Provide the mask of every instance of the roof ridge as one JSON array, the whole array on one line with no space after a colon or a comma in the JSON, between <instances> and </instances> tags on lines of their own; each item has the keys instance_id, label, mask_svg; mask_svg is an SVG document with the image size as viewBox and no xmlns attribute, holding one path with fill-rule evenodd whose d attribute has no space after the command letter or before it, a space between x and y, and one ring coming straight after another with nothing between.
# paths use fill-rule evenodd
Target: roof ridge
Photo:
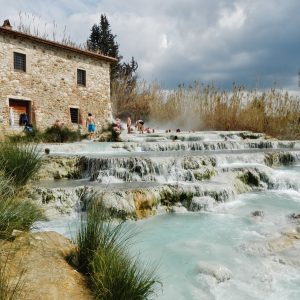
<instances>
[{"instance_id":1,"label":"roof ridge","mask_svg":"<svg viewBox=\"0 0 300 300\"><path fill-rule=\"evenodd\" d=\"M40 43L70 51L82 54L88 56L107 61L111 63L114 63L118 61L117 59L112 57L97 53L86 50L83 50L79 48L74 47L57 42L50 40L41 38L37 36L6 28L0 26L0 33L8 34L13 35L35 41Z\"/></svg>"}]
</instances>

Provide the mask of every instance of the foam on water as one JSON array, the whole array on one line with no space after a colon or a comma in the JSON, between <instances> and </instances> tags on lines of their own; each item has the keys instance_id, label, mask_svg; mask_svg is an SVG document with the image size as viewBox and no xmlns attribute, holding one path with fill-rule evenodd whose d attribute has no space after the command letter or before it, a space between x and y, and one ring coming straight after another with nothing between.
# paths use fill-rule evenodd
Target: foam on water
<instances>
[{"instance_id":1,"label":"foam on water","mask_svg":"<svg viewBox=\"0 0 300 300\"><path fill-rule=\"evenodd\" d=\"M239 200L245 204L233 207L229 211L215 214L192 214L169 216L162 216L136 223L141 232L139 240L143 240L142 247L143 258L149 256L153 259L160 260L160 272L164 286L164 293L157 299L172 299L177 295L176 299L298 299L300 295L300 275L299 268L273 261L280 254L276 253L268 256L260 256L255 253L250 256L242 251L241 245L259 242L263 245L271 238L278 236L278 231L289 223L286 216L291 212L300 210L300 204L296 203L286 195L283 198L281 193L271 192L243 195ZM197 273L196 268L197 261L205 261L212 264L218 264L227 268L232 272L233 276L229 281L217 283L214 277ZM266 217L259 222L251 218L251 212L258 209L264 210Z\"/></svg>"}]
</instances>

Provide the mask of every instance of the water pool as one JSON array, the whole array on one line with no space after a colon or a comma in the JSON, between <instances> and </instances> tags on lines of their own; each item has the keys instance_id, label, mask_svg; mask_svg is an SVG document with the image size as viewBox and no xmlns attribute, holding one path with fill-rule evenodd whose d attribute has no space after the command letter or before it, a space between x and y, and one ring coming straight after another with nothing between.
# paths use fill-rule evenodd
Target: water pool
<instances>
[{"instance_id":1,"label":"water pool","mask_svg":"<svg viewBox=\"0 0 300 300\"><path fill-rule=\"evenodd\" d=\"M133 253L139 253L143 261L153 263L158 263L158 272L163 285L163 291L158 291L156 299L281 299L300 299L300 242L295 242L293 247L281 251L269 252L268 241L279 238L281 231L295 226L287 216L291 213L300 211L300 192L286 190L244 194L240 196L235 200L217 207L215 211L210 213L192 213L163 215L136 222L129 222L129 226L134 227L139 233L136 238L137 242L132 249ZM214 277L200 272L197 265L204 262L209 265L226 267L232 273L232 279L219 283ZM41 224L44 230L54 230L68 236L74 234L78 218L69 220L55 221ZM256 210L264 211L264 217L255 218L250 214Z\"/></svg>"}]
</instances>

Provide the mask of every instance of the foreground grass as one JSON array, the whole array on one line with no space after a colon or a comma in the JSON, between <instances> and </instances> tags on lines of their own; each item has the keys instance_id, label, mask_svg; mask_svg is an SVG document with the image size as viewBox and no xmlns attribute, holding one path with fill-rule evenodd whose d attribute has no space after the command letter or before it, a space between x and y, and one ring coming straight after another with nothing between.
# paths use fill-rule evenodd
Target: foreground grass
<instances>
[{"instance_id":1,"label":"foreground grass","mask_svg":"<svg viewBox=\"0 0 300 300\"><path fill-rule=\"evenodd\" d=\"M42 211L36 204L29 200L23 200L10 197L8 198L2 198L0 202L0 239L9 239L12 235L13 230L28 231L32 228L33 224L38 221L44 219L44 215Z\"/></svg>"},{"instance_id":2,"label":"foreground grass","mask_svg":"<svg viewBox=\"0 0 300 300\"><path fill-rule=\"evenodd\" d=\"M77 245L77 260L80 271L89 276L90 285L96 299L115 299L124 300L128 299L137 300L147 299L156 292L157 285L159 282L154 269L147 270L141 266L137 258L133 258L129 253L129 244L132 240L132 233L124 229L123 223L113 224L106 209L102 205L91 204L87 210L86 217L82 219L80 228L75 242Z\"/></svg>"},{"instance_id":3,"label":"foreground grass","mask_svg":"<svg viewBox=\"0 0 300 300\"><path fill-rule=\"evenodd\" d=\"M11 142L2 142L0 145L0 166L4 173L7 178L11 178L13 184L18 187L25 185L29 180L40 168L42 164L42 159L39 153L36 145L15 143Z\"/></svg>"},{"instance_id":4,"label":"foreground grass","mask_svg":"<svg viewBox=\"0 0 300 300\"><path fill-rule=\"evenodd\" d=\"M17 191L13 186L14 180L8 178L4 175L0 173L0 239L9 239L12 235L13 230L28 231L30 230L35 222L45 219L43 212L39 206L30 200L20 198Z\"/></svg>"},{"instance_id":5,"label":"foreground grass","mask_svg":"<svg viewBox=\"0 0 300 300\"><path fill-rule=\"evenodd\" d=\"M17 143L8 143L4 141L0 143L0 245L4 247L0 249L0 300L9 300L18 299L22 291L22 281L24 270L19 269L12 279L10 271L10 261L15 258L11 257L14 253L14 249L4 250L5 241L13 239L12 234L14 230L25 231L29 231L35 222L44 219L44 215L40 207L29 199L22 199L21 189L41 167L41 158L38 153L36 146L16 144Z\"/></svg>"},{"instance_id":6,"label":"foreground grass","mask_svg":"<svg viewBox=\"0 0 300 300\"><path fill-rule=\"evenodd\" d=\"M12 248L8 250L7 249L5 254L0 255L0 300L9 300L20 299L22 288L23 290L23 278L25 271L25 270L21 268L18 272L17 276L15 278L11 278L11 272L10 268L9 261L10 260L14 259L14 255L16 250Z\"/></svg>"}]
</instances>

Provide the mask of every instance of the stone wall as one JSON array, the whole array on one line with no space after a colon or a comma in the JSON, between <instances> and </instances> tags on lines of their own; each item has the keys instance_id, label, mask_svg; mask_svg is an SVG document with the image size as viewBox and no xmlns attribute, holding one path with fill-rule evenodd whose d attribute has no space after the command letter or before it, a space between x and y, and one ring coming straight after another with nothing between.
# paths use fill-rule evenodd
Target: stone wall
<instances>
[{"instance_id":1,"label":"stone wall","mask_svg":"<svg viewBox=\"0 0 300 300\"><path fill-rule=\"evenodd\" d=\"M9 121L9 99L29 101L30 105L31 122L40 129L44 129L54 124L55 120L60 120L70 127L78 128L78 124L71 123L70 111L70 107L79 108L80 124L85 129L85 120L88 112L94 113L98 131L111 119L110 86L110 63L101 59L80 53L30 40L16 35L0 33L0 126L6 130L10 128ZM26 72L18 71L14 71L14 52L26 54ZM86 86L77 86L77 69L81 69L86 71Z\"/></svg>"}]
</instances>

